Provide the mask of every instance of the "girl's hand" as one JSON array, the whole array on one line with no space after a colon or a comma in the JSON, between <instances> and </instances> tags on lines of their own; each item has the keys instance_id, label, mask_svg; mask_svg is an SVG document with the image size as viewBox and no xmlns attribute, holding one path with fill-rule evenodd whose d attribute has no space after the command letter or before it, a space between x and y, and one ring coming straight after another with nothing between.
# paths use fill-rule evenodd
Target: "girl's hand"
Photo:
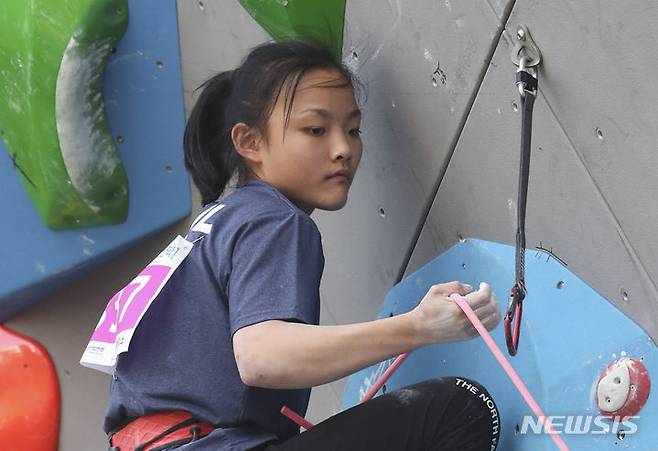
<instances>
[{"instance_id":1,"label":"girl's hand","mask_svg":"<svg viewBox=\"0 0 658 451\"><path fill-rule=\"evenodd\" d=\"M489 284L482 282L478 291L473 291L471 286L456 281L432 286L416 308L412 310L421 343L426 344L440 343L470 339L478 334L476 330L459 306L447 297L455 292L463 296L480 320L489 331L496 327L501 318L499 306Z\"/></svg>"}]
</instances>

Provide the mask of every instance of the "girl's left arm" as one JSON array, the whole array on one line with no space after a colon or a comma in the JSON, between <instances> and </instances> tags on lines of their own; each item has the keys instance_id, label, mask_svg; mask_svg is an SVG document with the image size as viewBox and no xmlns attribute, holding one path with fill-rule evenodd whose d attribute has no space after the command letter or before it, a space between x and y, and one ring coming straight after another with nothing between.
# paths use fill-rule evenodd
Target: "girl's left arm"
<instances>
[{"instance_id":1,"label":"girl's left arm","mask_svg":"<svg viewBox=\"0 0 658 451\"><path fill-rule=\"evenodd\" d=\"M342 378L371 365L423 345L417 332L412 311L398 316L367 322L345 325L333 325L319 326L275 320L264 321L238 330L233 337L234 352L241 378L246 385L265 388L286 389L306 388L323 384Z\"/></svg>"}]
</instances>

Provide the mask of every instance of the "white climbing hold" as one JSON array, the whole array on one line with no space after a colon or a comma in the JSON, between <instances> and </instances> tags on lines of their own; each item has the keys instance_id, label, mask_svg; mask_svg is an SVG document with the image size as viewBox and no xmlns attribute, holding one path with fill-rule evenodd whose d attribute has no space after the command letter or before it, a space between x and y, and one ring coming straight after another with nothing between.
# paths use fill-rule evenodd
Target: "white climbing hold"
<instances>
[{"instance_id":1,"label":"white climbing hold","mask_svg":"<svg viewBox=\"0 0 658 451\"><path fill-rule=\"evenodd\" d=\"M597 399L600 410L606 412L614 412L623 407L629 395L631 389L630 372L628 367L623 361L619 361L599 382L597 388Z\"/></svg>"}]
</instances>

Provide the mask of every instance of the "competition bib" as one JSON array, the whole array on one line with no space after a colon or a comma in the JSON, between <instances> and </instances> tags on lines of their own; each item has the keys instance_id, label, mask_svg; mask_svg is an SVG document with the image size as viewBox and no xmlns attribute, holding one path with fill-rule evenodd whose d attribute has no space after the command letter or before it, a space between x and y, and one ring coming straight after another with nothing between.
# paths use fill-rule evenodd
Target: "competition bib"
<instances>
[{"instance_id":1,"label":"competition bib","mask_svg":"<svg viewBox=\"0 0 658 451\"><path fill-rule=\"evenodd\" d=\"M127 285L110 299L95 329L80 361L81 365L113 375L118 355L128 350L132 336L142 317L176 269L187 256L193 247L193 243L178 235L162 252Z\"/></svg>"}]
</instances>

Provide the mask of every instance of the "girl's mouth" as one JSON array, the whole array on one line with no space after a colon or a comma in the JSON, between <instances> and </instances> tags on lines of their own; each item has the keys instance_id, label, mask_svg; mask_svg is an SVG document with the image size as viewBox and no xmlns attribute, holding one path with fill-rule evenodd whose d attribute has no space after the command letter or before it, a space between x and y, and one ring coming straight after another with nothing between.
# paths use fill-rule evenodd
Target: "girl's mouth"
<instances>
[{"instance_id":1,"label":"girl's mouth","mask_svg":"<svg viewBox=\"0 0 658 451\"><path fill-rule=\"evenodd\" d=\"M337 181L346 183L349 181L347 176L338 174L340 175L336 175L329 177L329 180Z\"/></svg>"}]
</instances>

